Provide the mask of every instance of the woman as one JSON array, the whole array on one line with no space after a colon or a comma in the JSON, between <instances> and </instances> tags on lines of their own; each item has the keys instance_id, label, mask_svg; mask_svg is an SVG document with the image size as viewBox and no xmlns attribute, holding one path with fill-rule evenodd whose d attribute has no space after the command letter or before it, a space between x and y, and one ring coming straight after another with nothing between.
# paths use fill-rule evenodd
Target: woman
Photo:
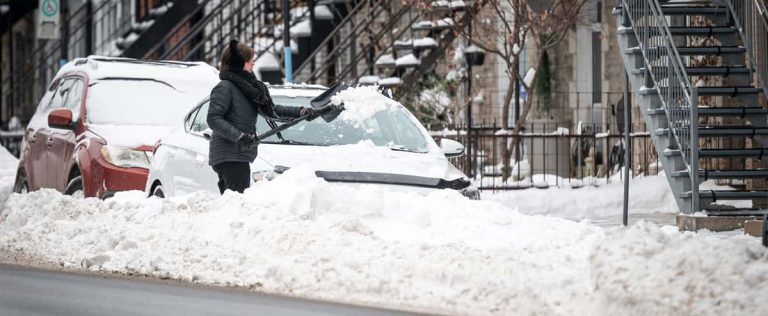
<instances>
[{"instance_id":1,"label":"woman","mask_svg":"<svg viewBox=\"0 0 768 316\"><path fill-rule=\"evenodd\" d=\"M256 137L256 128L257 114L271 119L294 118L309 114L314 114L314 110L308 107L300 108L275 105L265 84L258 80L253 73L253 63L254 49L233 39L223 53L220 62L220 82L212 89L207 121L213 132L210 142L209 163L218 175L218 186L222 194L227 189L242 193L250 184L250 163L256 158L258 141Z\"/></svg>"}]
</instances>

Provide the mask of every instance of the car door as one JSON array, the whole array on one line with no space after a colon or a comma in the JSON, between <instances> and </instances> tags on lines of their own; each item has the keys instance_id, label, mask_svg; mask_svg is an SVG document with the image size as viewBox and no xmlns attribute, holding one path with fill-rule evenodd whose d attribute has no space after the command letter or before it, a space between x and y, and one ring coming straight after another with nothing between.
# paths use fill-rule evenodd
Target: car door
<instances>
[{"instance_id":1,"label":"car door","mask_svg":"<svg viewBox=\"0 0 768 316\"><path fill-rule=\"evenodd\" d=\"M200 107L188 131L189 135L189 143L186 149L185 155L189 164L189 168L192 172L190 176L195 184L195 191L201 190L213 192L218 192L218 176L208 164L209 152L209 142L205 134L210 131L207 121L209 102L205 101Z\"/></svg>"},{"instance_id":2,"label":"car door","mask_svg":"<svg viewBox=\"0 0 768 316\"><path fill-rule=\"evenodd\" d=\"M70 166L72 165L73 155L76 143L76 135L75 131L70 129L50 128L50 134L46 142L48 149L47 155L48 165L48 172L51 179L51 187L63 192L65 191L69 181ZM83 78L77 77L71 77L65 79L59 89L63 92L57 93L63 95L63 102L61 108L65 108L71 110L73 114L73 121L76 122L79 116L83 101L83 97L85 89Z\"/></svg>"},{"instance_id":3,"label":"car door","mask_svg":"<svg viewBox=\"0 0 768 316\"><path fill-rule=\"evenodd\" d=\"M39 103L35 113L27 126L25 134L25 145L22 151L24 156L23 164L29 186L29 190L33 191L43 187L42 183L47 171L47 166L45 162L45 157L47 149L45 142L47 134L47 115L51 100L55 94L60 82L54 82Z\"/></svg>"}]
</instances>

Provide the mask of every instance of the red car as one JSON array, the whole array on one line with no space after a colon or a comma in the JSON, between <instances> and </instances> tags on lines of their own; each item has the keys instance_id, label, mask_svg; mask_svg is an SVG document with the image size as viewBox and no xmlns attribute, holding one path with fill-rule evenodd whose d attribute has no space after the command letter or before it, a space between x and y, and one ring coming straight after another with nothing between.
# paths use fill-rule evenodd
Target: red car
<instances>
[{"instance_id":1,"label":"red car","mask_svg":"<svg viewBox=\"0 0 768 316\"><path fill-rule=\"evenodd\" d=\"M42 188L52 188L66 194L105 198L119 191L144 189L155 143L182 120L190 106L209 94L214 85L219 82L217 69L199 62L149 61L132 59L91 56L74 60L63 66L42 98L26 130L22 145L14 192L24 193Z\"/></svg>"}]
</instances>

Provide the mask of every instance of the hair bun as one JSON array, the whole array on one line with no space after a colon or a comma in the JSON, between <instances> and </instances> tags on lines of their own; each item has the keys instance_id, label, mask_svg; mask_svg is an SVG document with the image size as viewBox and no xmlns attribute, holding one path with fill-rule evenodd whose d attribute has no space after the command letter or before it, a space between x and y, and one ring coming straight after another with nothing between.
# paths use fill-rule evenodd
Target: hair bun
<instances>
[{"instance_id":1,"label":"hair bun","mask_svg":"<svg viewBox=\"0 0 768 316\"><path fill-rule=\"evenodd\" d=\"M245 62L244 58L241 55L238 49L239 42L236 40L232 40L229 44L229 60L228 65L231 70L235 71L243 69Z\"/></svg>"}]
</instances>

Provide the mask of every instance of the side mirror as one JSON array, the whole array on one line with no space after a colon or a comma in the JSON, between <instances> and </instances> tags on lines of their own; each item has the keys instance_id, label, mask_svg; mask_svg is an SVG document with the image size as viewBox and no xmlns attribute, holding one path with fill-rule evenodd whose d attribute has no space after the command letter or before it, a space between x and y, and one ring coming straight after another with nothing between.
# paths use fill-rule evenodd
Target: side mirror
<instances>
[{"instance_id":1,"label":"side mirror","mask_svg":"<svg viewBox=\"0 0 768 316\"><path fill-rule=\"evenodd\" d=\"M56 128L74 130L73 118L73 114L71 110L67 109L56 109L51 111L48 115L48 123L49 127Z\"/></svg>"},{"instance_id":2,"label":"side mirror","mask_svg":"<svg viewBox=\"0 0 768 316\"><path fill-rule=\"evenodd\" d=\"M213 133L211 129L210 128L206 128L202 133L204 138L207 140L210 140L212 137L212 133Z\"/></svg>"},{"instance_id":3,"label":"side mirror","mask_svg":"<svg viewBox=\"0 0 768 316\"><path fill-rule=\"evenodd\" d=\"M458 157L463 155L465 151L465 147L460 143L456 141L450 139L442 138L440 141L440 146L443 152L447 158L451 158Z\"/></svg>"}]
</instances>

